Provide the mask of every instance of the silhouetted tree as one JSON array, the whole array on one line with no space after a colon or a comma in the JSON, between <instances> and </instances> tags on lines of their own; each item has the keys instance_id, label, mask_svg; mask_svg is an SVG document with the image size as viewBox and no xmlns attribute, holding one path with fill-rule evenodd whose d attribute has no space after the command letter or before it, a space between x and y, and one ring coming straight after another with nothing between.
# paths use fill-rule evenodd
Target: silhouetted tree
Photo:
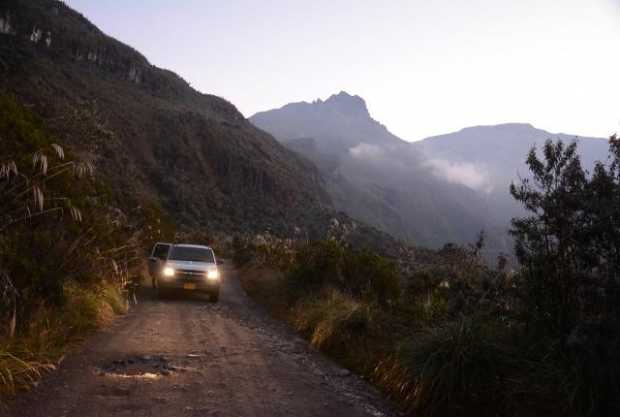
<instances>
[{"instance_id":1,"label":"silhouetted tree","mask_svg":"<svg viewBox=\"0 0 620 417\"><path fill-rule=\"evenodd\" d=\"M581 318L591 313L586 307L589 297L593 294L604 294L599 301L611 306L612 287L616 285L620 263L620 146L616 137L610 139L610 156L607 162L597 162L591 176L582 167L575 142L567 146L561 141L555 142L547 141L543 148L543 159L539 158L535 148L531 149L526 161L531 173L531 178L522 179L519 185L511 184L510 193L531 213L527 217L513 219L511 233L516 239L516 255L522 266L521 276L524 299L532 321L541 324L547 329L566 338ZM597 312L607 315L611 311Z\"/></svg>"}]
</instances>

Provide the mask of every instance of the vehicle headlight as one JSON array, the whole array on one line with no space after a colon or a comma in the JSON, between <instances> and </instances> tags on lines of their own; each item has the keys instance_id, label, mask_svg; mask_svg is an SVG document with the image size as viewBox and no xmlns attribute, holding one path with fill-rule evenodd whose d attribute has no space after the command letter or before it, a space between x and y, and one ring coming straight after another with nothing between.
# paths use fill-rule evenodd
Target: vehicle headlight
<instances>
[{"instance_id":1,"label":"vehicle headlight","mask_svg":"<svg viewBox=\"0 0 620 417\"><path fill-rule=\"evenodd\" d=\"M219 277L219 271L215 269L216 270L209 270L207 273L207 278L212 281L217 280Z\"/></svg>"},{"instance_id":2,"label":"vehicle headlight","mask_svg":"<svg viewBox=\"0 0 620 417\"><path fill-rule=\"evenodd\" d=\"M163 270L163 275L166 277L173 277L175 274L175 272L173 268L169 267L165 267Z\"/></svg>"}]
</instances>

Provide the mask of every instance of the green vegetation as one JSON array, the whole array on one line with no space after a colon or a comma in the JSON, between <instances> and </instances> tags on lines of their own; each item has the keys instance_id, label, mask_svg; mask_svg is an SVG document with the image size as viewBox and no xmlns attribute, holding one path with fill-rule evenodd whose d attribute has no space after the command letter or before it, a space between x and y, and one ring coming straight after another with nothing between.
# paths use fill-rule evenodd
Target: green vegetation
<instances>
[{"instance_id":1,"label":"green vegetation","mask_svg":"<svg viewBox=\"0 0 620 417\"><path fill-rule=\"evenodd\" d=\"M124 314L127 309L126 297L116 283L103 283L97 286L84 287L73 284L67 284L64 290L65 303L59 307L51 307L41 303L39 308L31 314L28 324L20 329L14 337L4 339L0 345L0 394L10 394L28 387L37 381L43 373L55 369L56 362L61 358L72 343L82 340L84 336L97 329L110 323L115 315Z\"/></svg>"},{"instance_id":2,"label":"green vegetation","mask_svg":"<svg viewBox=\"0 0 620 417\"><path fill-rule=\"evenodd\" d=\"M313 345L375 382L410 414L418 416L612 416L620 414L620 324L618 313L620 306L620 141L614 137L610 142L610 159L597 165L591 175L581 167L575 145L547 142L540 160L534 148L527 159L532 176L510 190L532 215L512 221L520 269L509 270L506 257L500 257L496 268L489 268L481 259L484 235L467 248L450 244L435 252L414 250L408 259L390 260L336 240L298 243L263 236L234 242L235 261L244 268L243 283L250 294L300 331Z\"/></svg>"},{"instance_id":3,"label":"green vegetation","mask_svg":"<svg viewBox=\"0 0 620 417\"><path fill-rule=\"evenodd\" d=\"M531 216L513 220L512 232L516 239L516 254L522 266L519 276L524 310L524 322L536 336L550 335L567 368L567 390L570 394L569 406L580 415L598 416L617 415L620 411L620 320L620 140L615 136L610 139L610 149L608 161L596 163L591 174L582 168L575 142L567 147L561 142L547 142L543 149L544 160L539 159L533 148L527 160L533 179L511 187L511 194L527 208Z\"/></svg>"},{"instance_id":4,"label":"green vegetation","mask_svg":"<svg viewBox=\"0 0 620 417\"><path fill-rule=\"evenodd\" d=\"M295 254L292 266L288 272L288 282L292 293L300 296L319 291L325 288L332 287L345 294L370 303L389 304L399 297L399 280L395 266L384 258L373 254L366 250L358 252L345 249L341 244L333 240L314 242L301 246Z\"/></svg>"},{"instance_id":5,"label":"green vegetation","mask_svg":"<svg viewBox=\"0 0 620 417\"><path fill-rule=\"evenodd\" d=\"M141 265L143 241L158 238L161 233L156 208L150 207L140 222L131 223L128 216L120 209L112 205L110 189L94 176L93 164L79 160L53 138L38 118L12 97L0 95L0 261L0 394L12 393L31 384L44 372L52 368L70 344L81 339L87 333L110 322L115 315L124 313L127 308L125 291L135 277L136 268Z\"/></svg>"},{"instance_id":6,"label":"green vegetation","mask_svg":"<svg viewBox=\"0 0 620 417\"><path fill-rule=\"evenodd\" d=\"M378 385L413 416L614 416L620 414L620 244L620 139L610 139L610 157L587 173L581 165L576 146L547 142L541 156L533 149L527 159L532 176L511 187L511 193L529 212L528 216L512 220L519 269L510 269L504 256L493 269L482 261L484 234L470 246L447 245L437 251L391 246L391 259L349 241L356 228L334 220L328 240L302 242L278 239L269 235L229 242L234 262L243 267L243 283L250 294L288 321L314 345ZM13 392L33 383L56 363L70 345L127 310L125 291L137 274L145 245L174 237L174 226L164 218L158 202L149 201L126 207L109 186L95 178L92 165L63 148L34 115L10 96L0 96L0 393ZM190 240L219 243L221 253L230 251L225 239L197 233Z\"/></svg>"}]
</instances>

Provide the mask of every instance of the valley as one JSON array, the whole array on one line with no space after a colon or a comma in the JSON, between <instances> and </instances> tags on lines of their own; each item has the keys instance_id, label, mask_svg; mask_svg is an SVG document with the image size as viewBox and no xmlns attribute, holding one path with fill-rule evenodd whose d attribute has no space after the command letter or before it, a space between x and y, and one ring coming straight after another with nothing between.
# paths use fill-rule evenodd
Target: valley
<instances>
[{"instance_id":1,"label":"valley","mask_svg":"<svg viewBox=\"0 0 620 417\"><path fill-rule=\"evenodd\" d=\"M592 167L596 161L604 161L607 154L607 139L587 138L547 132L526 124L509 124L466 128L457 132L413 142L408 142L394 135L383 125L371 117L363 98L342 91L323 101L292 103L282 107L253 115L250 119L256 126L270 133L290 149L314 162L325 179L327 191L337 209L412 244L438 248L449 242L464 244L473 242L480 231L484 230L487 236L486 257L492 261L501 253L511 255L514 243L508 235L511 219L525 213L509 193L510 184L528 176L525 159L532 145L541 149L546 140L578 141L585 166Z\"/></svg>"}]
</instances>

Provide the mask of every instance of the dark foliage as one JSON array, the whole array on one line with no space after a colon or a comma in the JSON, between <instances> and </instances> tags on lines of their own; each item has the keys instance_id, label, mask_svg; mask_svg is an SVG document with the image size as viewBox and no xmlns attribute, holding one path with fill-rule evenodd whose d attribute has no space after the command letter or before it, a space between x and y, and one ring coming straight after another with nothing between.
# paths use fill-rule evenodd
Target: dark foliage
<instances>
[{"instance_id":1,"label":"dark foliage","mask_svg":"<svg viewBox=\"0 0 620 417\"><path fill-rule=\"evenodd\" d=\"M317 171L311 164L283 147L267 134L252 126L232 104L221 98L197 92L175 73L154 67L138 52L103 33L83 16L58 0L7 0L0 7L0 13L10 18L11 33L0 34L0 91L13 94L36 110L51 131L63 139L63 144L79 155L89 156L97 170L110 186L115 205L127 212L149 200L174 218L177 225L224 233L241 233L271 230L282 235L291 233L296 226L308 233L321 226L317 217L330 206ZM33 28L41 29L42 37L38 42L30 41Z\"/></svg>"},{"instance_id":2,"label":"dark foliage","mask_svg":"<svg viewBox=\"0 0 620 417\"><path fill-rule=\"evenodd\" d=\"M311 292L315 293L329 287L334 288L357 299L387 305L398 300L400 293L400 285L399 276L394 264L386 259L367 250L353 250L333 240L312 242L302 245L296 252L294 265L288 274L288 280L292 294L306 295Z\"/></svg>"},{"instance_id":3,"label":"dark foliage","mask_svg":"<svg viewBox=\"0 0 620 417\"><path fill-rule=\"evenodd\" d=\"M617 415L620 406L617 399L620 395L620 369L618 365L620 288L620 158L618 138L612 137L610 141L610 155L608 161L596 163L592 175L582 168L575 143L566 146L560 141L556 143L549 141L544 146L542 160L532 148L527 161L533 178L511 187L511 194L529 210L530 216L513 220L512 232L516 239L516 253L522 266L519 276L527 322L534 334L549 334L559 340L558 346L571 375L571 405L580 415L599 416Z\"/></svg>"},{"instance_id":4,"label":"dark foliage","mask_svg":"<svg viewBox=\"0 0 620 417\"><path fill-rule=\"evenodd\" d=\"M0 136L2 140L0 158L0 202L0 268L5 296L0 309L4 322L9 318L16 323L16 328L0 328L0 336L26 330L32 315L43 306L60 307L65 301L65 289L70 282L80 286L96 285L107 279L120 287L126 285L131 276L130 270L141 260L142 229L148 229L146 222L155 219L142 216L140 209L133 215L141 220L133 223L128 215L111 205L107 186L93 176L89 163L77 161L71 153L58 145L37 117L11 97L0 95Z\"/></svg>"}]
</instances>

